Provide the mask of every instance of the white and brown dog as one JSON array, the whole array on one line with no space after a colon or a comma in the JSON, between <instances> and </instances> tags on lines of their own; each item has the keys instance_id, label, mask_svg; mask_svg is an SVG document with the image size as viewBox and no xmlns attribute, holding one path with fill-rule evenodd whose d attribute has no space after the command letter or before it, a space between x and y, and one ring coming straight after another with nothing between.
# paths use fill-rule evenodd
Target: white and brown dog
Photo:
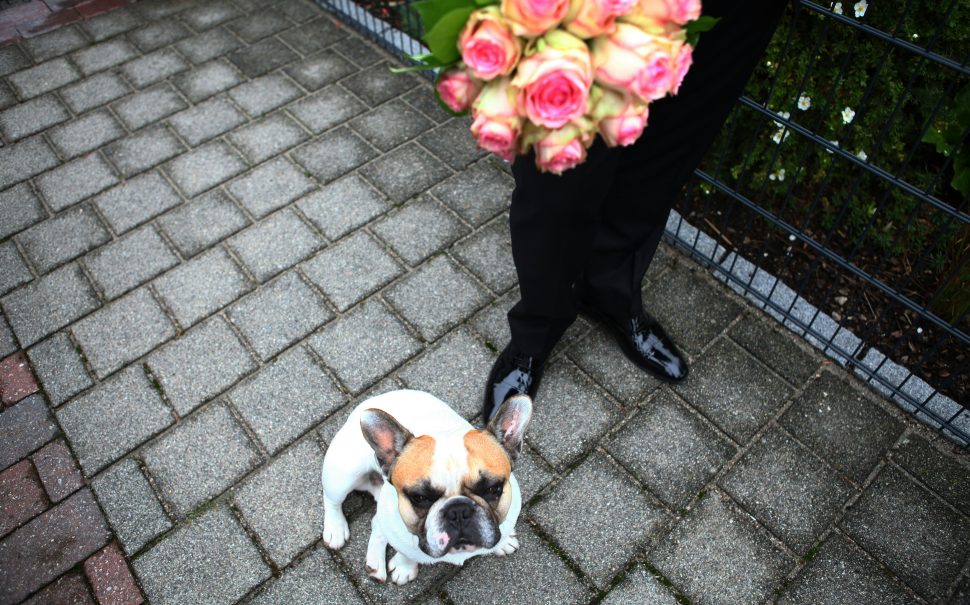
<instances>
[{"instance_id":1,"label":"white and brown dog","mask_svg":"<svg viewBox=\"0 0 970 605\"><path fill-rule=\"evenodd\" d=\"M324 499L324 541L332 550L342 548L350 534L342 508L342 503L352 490L367 491L377 500L365 562L368 575L381 582L386 581L389 568L394 583L403 585L417 576L418 565L444 562L459 565L471 557L484 554L509 555L519 547L513 530L521 509L521 495L511 467L520 452L524 433L532 413L532 400L526 395L508 398L485 430L476 430L441 400L421 391L398 390L369 399L356 407L334 438L325 455L322 471ZM389 543L397 552L387 564L386 548Z\"/></svg>"}]
</instances>

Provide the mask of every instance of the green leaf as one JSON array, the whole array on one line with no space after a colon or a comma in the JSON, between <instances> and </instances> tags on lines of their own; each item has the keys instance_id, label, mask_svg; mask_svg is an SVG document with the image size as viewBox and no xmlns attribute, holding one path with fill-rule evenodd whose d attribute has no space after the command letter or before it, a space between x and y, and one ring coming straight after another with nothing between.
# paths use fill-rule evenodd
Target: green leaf
<instances>
[{"instance_id":1,"label":"green leaf","mask_svg":"<svg viewBox=\"0 0 970 605\"><path fill-rule=\"evenodd\" d=\"M709 16L702 16L697 19L687 23L684 28L688 35L704 33L711 30L721 19L721 18Z\"/></svg>"},{"instance_id":2,"label":"green leaf","mask_svg":"<svg viewBox=\"0 0 970 605\"><path fill-rule=\"evenodd\" d=\"M457 38L475 7L466 7L453 10L437 20L433 28L428 31L423 38L428 48L437 60L443 64L449 64L458 61L460 55L457 44Z\"/></svg>"},{"instance_id":3,"label":"green leaf","mask_svg":"<svg viewBox=\"0 0 970 605\"><path fill-rule=\"evenodd\" d=\"M927 130L922 139L922 142L934 145L937 152L945 156L951 151L951 147L947 142L941 131L936 128L932 127Z\"/></svg>"},{"instance_id":4,"label":"green leaf","mask_svg":"<svg viewBox=\"0 0 970 605\"><path fill-rule=\"evenodd\" d=\"M434 28L438 21L453 10L472 7L476 6L475 0L420 0L409 5L412 9L416 11L420 17L423 27L423 32L429 32Z\"/></svg>"}]
</instances>

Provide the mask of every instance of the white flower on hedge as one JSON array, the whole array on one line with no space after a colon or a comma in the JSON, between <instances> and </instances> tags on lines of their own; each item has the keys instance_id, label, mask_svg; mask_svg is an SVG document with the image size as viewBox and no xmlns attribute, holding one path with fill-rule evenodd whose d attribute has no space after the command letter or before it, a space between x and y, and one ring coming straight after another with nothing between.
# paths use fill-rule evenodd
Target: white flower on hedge
<instances>
[{"instance_id":1,"label":"white flower on hedge","mask_svg":"<svg viewBox=\"0 0 970 605\"><path fill-rule=\"evenodd\" d=\"M833 146L837 148L839 147L839 142L836 140L832 140L828 142ZM826 152L830 154L834 153L831 149L827 148L826 147Z\"/></svg>"},{"instance_id":2,"label":"white flower on hedge","mask_svg":"<svg viewBox=\"0 0 970 605\"><path fill-rule=\"evenodd\" d=\"M842 3L840 2L836 2L832 8L833 12L837 14L842 15L843 13Z\"/></svg>"},{"instance_id":3,"label":"white flower on hedge","mask_svg":"<svg viewBox=\"0 0 970 605\"><path fill-rule=\"evenodd\" d=\"M809 109L811 105L811 99L806 95L801 95L798 100L797 108L804 111Z\"/></svg>"},{"instance_id":4,"label":"white flower on hedge","mask_svg":"<svg viewBox=\"0 0 970 605\"><path fill-rule=\"evenodd\" d=\"M860 18L864 16L868 7L868 3L864 0L859 0L861 1L855 3L854 6L855 17Z\"/></svg>"},{"instance_id":5,"label":"white flower on hedge","mask_svg":"<svg viewBox=\"0 0 970 605\"><path fill-rule=\"evenodd\" d=\"M772 139L776 144L780 144L789 137L791 133L784 127L780 127L775 133L772 137Z\"/></svg>"},{"instance_id":6,"label":"white flower on hedge","mask_svg":"<svg viewBox=\"0 0 970 605\"><path fill-rule=\"evenodd\" d=\"M785 181L785 168L780 168L779 170L773 173L769 174L769 179L773 181L777 180L778 181Z\"/></svg>"},{"instance_id":7,"label":"white flower on hedge","mask_svg":"<svg viewBox=\"0 0 970 605\"><path fill-rule=\"evenodd\" d=\"M842 111L841 114L844 124L848 124L852 122L855 115L855 111L849 107L845 107Z\"/></svg>"},{"instance_id":8,"label":"white flower on hedge","mask_svg":"<svg viewBox=\"0 0 970 605\"><path fill-rule=\"evenodd\" d=\"M782 118L786 120L790 119L790 112L785 111L787 112L777 112L777 115ZM784 124L780 123L782 122L775 121L774 122L775 125L780 128L784 128Z\"/></svg>"},{"instance_id":9,"label":"white flower on hedge","mask_svg":"<svg viewBox=\"0 0 970 605\"><path fill-rule=\"evenodd\" d=\"M865 151L864 150L860 150L856 155L859 159L863 161L867 161L868 157Z\"/></svg>"}]
</instances>

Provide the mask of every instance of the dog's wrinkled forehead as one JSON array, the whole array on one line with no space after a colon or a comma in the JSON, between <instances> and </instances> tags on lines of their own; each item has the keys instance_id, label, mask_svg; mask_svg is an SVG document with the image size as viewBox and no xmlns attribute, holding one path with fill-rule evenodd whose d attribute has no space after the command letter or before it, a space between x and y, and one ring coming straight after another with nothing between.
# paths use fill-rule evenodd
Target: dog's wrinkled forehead
<instances>
[{"instance_id":1,"label":"dog's wrinkled forehead","mask_svg":"<svg viewBox=\"0 0 970 605\"><path fill-rule=\"evenodd\" d=\"M458 488L470 479L474 480L483 472L495 478L509 477L511 470L511 464L506 452L491 435L482 431L472 430L463 433L459 432L434 436L424 435L415 438L408 443L395 463L390 475L391 483L399 487L411 486L426 481L441 489Z\"/></svg>"}]
</instances>

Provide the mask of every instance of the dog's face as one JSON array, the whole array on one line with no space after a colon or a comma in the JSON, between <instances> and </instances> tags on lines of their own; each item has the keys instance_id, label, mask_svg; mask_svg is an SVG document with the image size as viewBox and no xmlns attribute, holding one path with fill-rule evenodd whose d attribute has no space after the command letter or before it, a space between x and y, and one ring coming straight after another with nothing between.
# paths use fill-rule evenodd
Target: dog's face
<instances>
[{"instance_id":1,"label":"dog's face","mask_svg":"<svg viewBox=\"0 0 970 605\"><path fill-rule=\"evenodd\" d=\"M435 559L456 552L466 552L494 546L501 537L499 527L511 507L513 497L509 482L513 462L521 451L522 439L531 415L532 403L528 396L516 396L507 400L486 429L440 435L414 436L387 413L376 409L366 410L361 417L361 428L387 478L398 492L398 512L409 531L417 536L421 550Z\"/></svg>"}]
</instances>

